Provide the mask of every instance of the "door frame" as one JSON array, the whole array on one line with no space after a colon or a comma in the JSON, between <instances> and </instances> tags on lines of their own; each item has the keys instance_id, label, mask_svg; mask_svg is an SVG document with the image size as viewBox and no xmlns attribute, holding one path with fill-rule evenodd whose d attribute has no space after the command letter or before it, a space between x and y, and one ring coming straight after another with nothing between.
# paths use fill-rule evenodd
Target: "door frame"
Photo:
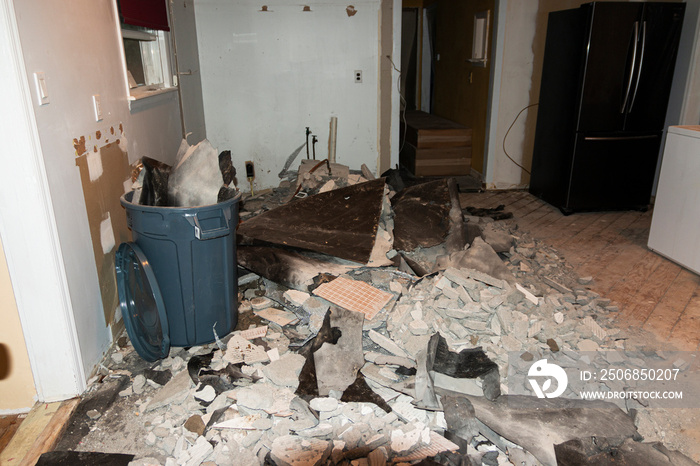
<instances>
[{"instance_id":1,"label":"door frame","mask_svg":"<svg viewBox=\"0 0 700 466\"><path fill-rule=\"evenodd\" d=\"M505 46L505 32L507 5L508 0L495 0L494 24L493 29L492 50L491 54L492 60L492 66L490 78L487 112L487 129L485 142L484 172L482 175L482 184L488 186L493 184L494 180L494 169L496 156L498 121L498 112L500 97L501 80L504 50Z\"/></svg>"},{"instance_id":2,"label":"door frame","mask_svg":"<svg viewBox=\"0 0 700 466\"><path fill-rule=\"evenodd\" d=\"M38 398L42 402L59 401L79 395L87 387L57 228L30 90L23 58L13 0L0 0L0 67L7 71L0 75L0 98L5 104L0 113L0 136L6 145L0 154L4 166L13 168L0 186L0 230L17 306Z\"/></svg>"}]
</instances>

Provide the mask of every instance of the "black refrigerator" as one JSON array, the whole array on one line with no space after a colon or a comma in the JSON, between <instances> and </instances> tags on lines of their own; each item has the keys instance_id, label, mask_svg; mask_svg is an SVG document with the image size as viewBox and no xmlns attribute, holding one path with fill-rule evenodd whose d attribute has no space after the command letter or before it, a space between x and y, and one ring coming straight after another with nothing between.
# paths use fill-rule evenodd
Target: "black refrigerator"
<instances>
[{"instance_id":1,"label":"black refrigerator","mask_svg":"<svg viewBox=\"0 0 700 466\"><path fill-rule=\"evenodd\" d=\"M566 214L579 211L645 209L649 204L664 124L685 7L684 3L636 2L594 2L575 9L549 13L529 192L562 210Z\"/></svg>"}]
</instances>

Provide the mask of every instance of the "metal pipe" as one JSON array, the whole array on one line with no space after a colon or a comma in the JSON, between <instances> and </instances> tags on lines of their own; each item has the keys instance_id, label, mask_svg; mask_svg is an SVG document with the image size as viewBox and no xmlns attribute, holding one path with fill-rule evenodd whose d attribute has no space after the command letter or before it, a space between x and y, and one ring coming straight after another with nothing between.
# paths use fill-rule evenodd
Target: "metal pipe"
<instances>
[{"instance_id":1,"label":"metal pipe","mask_svg":"<svg viewBox=\"0 0 700 466\"><path fill-rule=\"evenodd\" d=\"M311 132L309 127L306 127L306 149L307 161L310 157L309 150L309 136Z\"/></svg>"},{"instance_id":2,"label":"metal pipe","mask_svg":"<svg viewBox=\"0 0 700 466\"><path fill-rule=\"evenodd\" d=\"M332 116L330 120L329 150L328 156L329 162L336 163L336 149L337 127L337 116Z\"/></svg>"},{"instance_id":3,"label":"metal pipe","mask_svg":"<svg viewBox=\"0 0 700 466\"><path fill-rule=\"evenodd\" d=\"M316 135L312 135L312 144L313 156L313 160L316 160L315 144L317 143L317 137Z\"/></svg>"}]
</instances>

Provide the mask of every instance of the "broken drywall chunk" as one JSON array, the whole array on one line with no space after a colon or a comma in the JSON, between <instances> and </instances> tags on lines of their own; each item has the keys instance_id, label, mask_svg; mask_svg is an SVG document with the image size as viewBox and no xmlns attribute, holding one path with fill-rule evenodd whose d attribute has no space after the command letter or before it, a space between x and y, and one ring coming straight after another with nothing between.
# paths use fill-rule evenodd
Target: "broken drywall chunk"
<instances>
[{"instance_id":1,"label":"broken drywall chunk","mask_svg":"<svg viewBox=\"0 0 700 466\"><path fill-rule=\"evenodd\" d=\"M299 321L296 315L290 312L274 308L267 308L260 310L254 310L255 314L264 319L277 324L282 327Z\"/></svg>"},{"instance_id":2,"label":"broken drywall chunk","mask_svg":"<svg viewBox=\"0 0 700 466\"><path fill-rule=\"evenodd\" d=\"M406 357L410 358L410 355L390 339L379 333L374 330L371 330L367 333L372 341L394 355L401 357Z\"/></svg>"},{"instance_id":3,"label":"broken drywall chunk","mask_svg":"<svg viewBox=\"0 0 700 466\"><path fill-rule=\"evenodd\" d=\"M446 269L452 267L463 269L473 269L469 273L472 278L496 287L503 288L503 281L511 283L515 283L515 278L512 273L494 250L478 236L473 242L469 249L456 252L446 256L439 257L435 264L434 271Z\"/></svg>"},{"instance_id":4,"label":"broken drywall chunk","mask_svg":"<svg viewBox=\"0 0 700 466\"><path fill-rule=\"evenodd\" d=\"M358 372L365 362L362 347L362 331L364 320L364 314L343 309L335 309L330 312L330 326L339 330L340 336L335 343L326 342L317 350L313 354L317 381L318 391L321 396L327 396L331 390L343 391L356 381Z\"/></svg>"},{"instance_id":5,"label":"broken drywall chunk","mask_svg":"<svg viewBox=\"0 0 700 466\"><path fill-rule=\"evenodd\" d=\"M584 466L590 466L613 463L622 465L649 466L689 466L697 464L688 457L677 451L669 450L660 443L641 443L629 438L625 439L613 438L587 437L578 439L573 439L555 446L555 451L558 464L574 464Z\"/></svg>"},{"instance_id":6,"label":"broken drywall chunk","mask_svg":"<svg viewBox=\"0 0 700 466\"><path fill-rule=\"evenodd\" d=\"M548 277L544 276L543 275L542 280L542 281L556 290L563 294L569 294L573 293L573 291L560 283L557 282Z\"/></svg>"},{"instance_id":7,"label":"broken drywall chunk","mask_svg":"<svg viewBox=\"0 0 700 466\"><path fill-rule=\"evenodd\" d=\"M334 411L338 408L338 400L334 398L330 397L318 397L311 400L310 403L311 408L317 411L323 412L327 412Z\"/></svg>"},{"instance_id":8,"label":"broken drywall chunk","mask_svg":"<svg viewBox=\"0 0 700 466\"><path fill-rule=\"evenodd\" d=\"M514 237L502 230L497 230L494 224L487 224L484 228L481 235L484 241L490 245L497 253L509 252L511 247L514 245Z\"/></svg>"},{"instance_id":9,"label":"broken drywall chunk","mask_svg":"<svg viewBox=\"0 0 700 466\"><path fill-rule=\"evenodd\" d=\"M290 289L285 292L283 296L289 302L294 305L298 307L302 307L304 302L311 296L308 293L301 291Z\"/></svg>"},{"instance_id":10,"label":"broken drywall chunk","mask_svg":"<svg viewBox=\"0 0 700 466\"><path fill-rule=\"evenodd\" d=\"M263 374L273 383L278 386L285 386L295 390L299 383L299 375L306 359L297 353L288 352L279 359L263 367Z\"/></svg>"},{"instance_id":11,"label":"broken drywall chunk","mask_svg":"<svg viewBox=\"0 0 700 466\"><path fill-rule=\"evenodd\" d=\"M270 455L275 464L279 466L317 466L323 464L330 455L332 447L330 442L314 438L306 438L294 435L284 435L274 439L271 446Z\"/></svg>"},{"instance_id":12,"label":"broken drywall chunk","mask_svg":"<svg viewBox=\"0 0 700 466\"><path fill-rule=\"evenodd\" d=\"M148 412L158 408L170 405L171 403L180 404L186 399L189 394L192 383L190 376L187 371L181 371L168 382L163 388L156 392L153 398L144 409L144 412Z\"/></svg>"},{"instance_id":13,"label":"broken drywall chunk","mask_svg":"<svg viewBox=\"0 0 700 466\"><path fill-rule=\"evenodd\" d=\"M574 400L562 398L552 398L542 399L535 397L512 395L503 395L493 401L477 397L468 397L474 408L477 419L510 441L520 446L534 455L542 464L557 465L554 446L572 439L591 436L623 438L637 438L638 436L633 420L614 404L602 401Z\"/></svg>"},{"instance_id":14,"label":"broken drywall chunk","mask_svg":"<svg viewBox=\"0 0 700 466\"><path fill-rule=\"evenodd\" d=\"M168 189L169 205L180 207L190 207L208 205L217 203L219 191L224 182L219 163L218 151L205 139L196 145L189 148L171 171L168 181Z\"/></svg>"},{"instance_id":15,"label":"broken drywall chunk","mask_svg":"<svg viewBox=\"0 0 700 466\"><path fill-rule=\"evenodd\" d=\"M194 392L194 398L198 400L202 401L206 403L211 403L216 397L216 393L214 389L211 385L206 385L200 390Z\"/></svg>"},{"instance_id":16,"label":"broken drywall chunk","mask_svg":"<svg viewBox=\"0 0 700 466\"><path fill-rule=\"evenodd\" d=\"M538 305L538 298L528 290L518 283L514 284L519 292L520 291L524 295L526 299L536 305Z\"/></svg>"},{"instance_id":17,"label":"broken drywall chunk","mask_svg":"<svg viewBox=\"0 0 700 466\"><path fill-rule=\"evenodd\" d=\"M427 358L427 368L429 372L433 371L441 373L454 378L481 378L484 395L488 400L495 400L500 394L500 378L498 365L489 358L481 348L464 349L458 353L450 351L446 341L440 334L434 334L428 343Z\"/></svg>"}]
</instances>

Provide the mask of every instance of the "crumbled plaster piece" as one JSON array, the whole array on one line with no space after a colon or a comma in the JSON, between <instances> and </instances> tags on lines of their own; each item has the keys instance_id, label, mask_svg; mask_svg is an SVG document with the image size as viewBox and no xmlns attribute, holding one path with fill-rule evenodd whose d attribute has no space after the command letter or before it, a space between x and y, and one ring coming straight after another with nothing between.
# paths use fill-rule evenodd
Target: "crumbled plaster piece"
<instances>
[{"instance_id":1,"label":"crumbled plaster piece","mask_svg":"<svg viewBox=\"0 0 700 466\"><path fill-rule=\"evenodd\" d=\"M216 397L216 393L214 389L211 385L205 385L202 389L194 393L194 398L208 403L212 402Z\"/></svg>"},{"instance_id":2,"label":"crumbled plaster piece","mask_svg":"<svg viewBox=\"0 0 700 466\"><path fill-rule=\"evenodd\" d=\"M338 400L334 398L330 397L318 397L311 400L310 403L311 408L317 411L335 411L338 407Z\"/></svg>"},{"instance_id":3,"label":"crumbled plaster piece","mask_svg":"<svg viewBox=\"0 0 700 466\"><path fill-rule=\"evenodd\" d=\"M518 283L516 283L516 287L518 291L520 291L524 295L526 299L536 305L538 305L538 298L533 294Z\"/></svg>"},{"instance_id":4,"label":"crumbled plaster piece","mask_svg":"<svg viewBox=\"0 0 700 466\"><path fill-rule=\"evenodd\" d=\"M599 349L599 345L595 341L588 339L583 339L578 342L578 349L581 351L596 351Z\"/></svg>"},{"instance_id":5,"label":"crumbled plaster piece","mask_svg":"<svg viewBox=\"0 0 700 466\"><path fill-rule=\"evenodd\" d=\"M332 445L330 442L314 438L305 438L294 435L284 435L274 439L271 446L270 455L275 464L279 466L317 466L324 463L331 453Z\"/></svg>"},{"instance_id":6,"label":"crumbled plaster piece","mask_svg":"<svg viewBox=\"0 0 700 466\"><path fill-rule=\"evenodd\" d=\"M397 356L404 357L409 357L409 355L395 343L390 339L374 330L370 330L368 334L371 340L375 343L391 353Z\"/></svg>"},{"instance_id":7,"label":"crumbled plaster piece","mask_svg":"<svg viewBox=\"0 0 700 466\"><path fill-rule=\"evenodd\" d=\"M303 366L306 361L303 356L297 353L289 352L282 356L279 360L271 362L262 369L265 376L273 383L278 386L284 386L296 389L299 383L299 375Z\"/></svg>"},{"instance_id":8,"label":"crumbled plaster piece","mask_svg":"<svg viewBox=\"0 0 700 466\"><path fill-rule=\"evenodd\" d=\"M254 310L255 314L262 318L271 322L273 322L282 327L297 322L298 320L297 316L293 313L274 308L269 307L261 310Z\"/></svg>"},{"instance_id":9,"label":"crumbled plaster piece","mask_svg":"<svg viewBox=\"0 0 700 466\"><path fill-rule=\"evenodd\" d=\"M241 337L247 340L252 340L256 338L262 338L266 336L268 329L268 325L262 325L264 326L250 328L246 330L241 331L239 334Z\"/></svg>"},{"instance_id":10,"label":"crumbled plaster piece","mask_svg":"<svg viewBox=\"0 0 700 466\"><path fill-rule=\"evenodd\" d=\"M252 414L244 416L237 416L231 419L214 424L213 427L216 429L226 429L249 430L257 430L255 423L262 418L261 414Z\"/></svg>"},{"instance_id":11,"label":"crumbled plaster piece","mask_svg":"<svg viewBox=\"0 0 700 466\"><path fill-rule=\"evenodd\" d=\"M252 299L251 298L250 303L251 305L254 310L263 310L271 306L273 301L268 298L264 297L256 297Z\"/></svg>"},{"instance_id":12,"label":"crumbled plaster piece","mask_svg":"<svg viewBox=\"0 0 700 466\"><path fill-rule=\"evenodd\" d=\"M303 303L311 296L305 292L292 289L288 289L283 295L286 300L290 303L296 306L301 307L303 306Z\"/></svg>"}]
</instances>

